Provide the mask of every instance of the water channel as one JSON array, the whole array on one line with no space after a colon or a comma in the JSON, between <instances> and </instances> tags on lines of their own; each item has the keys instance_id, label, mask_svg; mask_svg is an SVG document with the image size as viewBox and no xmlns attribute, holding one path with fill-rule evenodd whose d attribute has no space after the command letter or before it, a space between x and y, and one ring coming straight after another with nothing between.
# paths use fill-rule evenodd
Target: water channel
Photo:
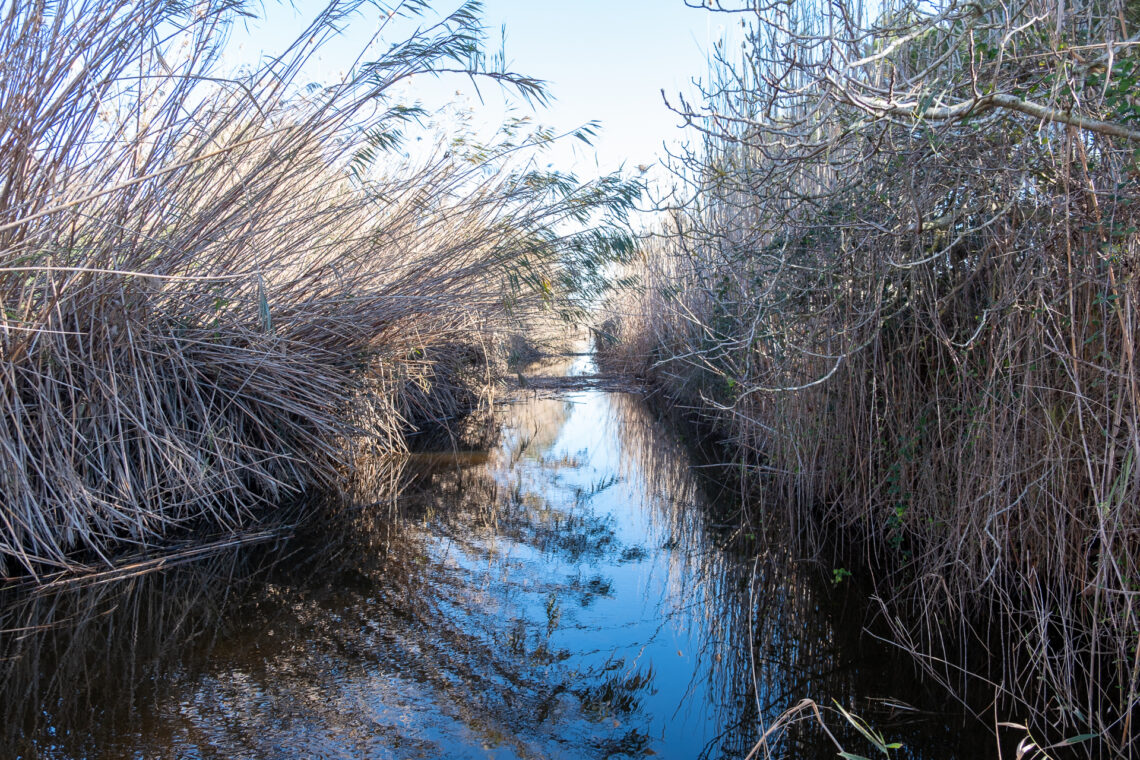
<instances>
[{"instance_id":1,"label":"water channel","mask_svg":"<svg viewBox=\"0 0 1140 760\"><path fill-rule=\"evenodd\" d=\"M0 611L0 756L23 758L744 758L754 749L762 726L804 697L848 708L903 745L892 757L940 759L989 755L984 727L918 678L909 657L861 633L865 611L813 565L796 562L776 547L742 552L736 532L672 432L653 418L637 395L572 384L523 389L502 408L502 441L490 451L419 455L385 473L400 496L340 509L252 545L227 548L153 572L3 595ZM771 740L773 757L837 758L835 746L807 720ZM849 750L874 756L841 722L831 728L852 740ZM559 371L592 373L588 356Z\"/></svg>"}]
</instances>

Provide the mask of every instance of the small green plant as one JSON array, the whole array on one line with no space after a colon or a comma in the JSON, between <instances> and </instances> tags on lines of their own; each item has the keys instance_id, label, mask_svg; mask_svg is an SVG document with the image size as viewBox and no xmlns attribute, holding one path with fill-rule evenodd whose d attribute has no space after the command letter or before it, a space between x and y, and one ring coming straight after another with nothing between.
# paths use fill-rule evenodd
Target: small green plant
<instances>
[{"instance_id":1,"label":"small green plant","mask_svg":"<svg viewBox=\"0 0 1140 760\"><path fill-rule=\"evenodd\" d=\"M882 733L875 730L865 721L849 712L836 701L835 706L849 724L855 729L886 757L890 757L890 750L900 749L903 745L899 742L887 742ZM839 755L847 760L869 760L863 756L844 751L840 751Z\"/></svg>"}]
</instances>

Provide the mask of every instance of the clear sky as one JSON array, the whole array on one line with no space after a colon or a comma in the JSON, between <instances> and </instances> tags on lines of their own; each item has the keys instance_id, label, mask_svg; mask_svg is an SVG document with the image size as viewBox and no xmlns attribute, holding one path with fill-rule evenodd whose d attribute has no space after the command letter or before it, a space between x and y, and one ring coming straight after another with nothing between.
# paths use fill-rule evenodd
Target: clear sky
<instances>
[{"instance_id":1,"label":"clear sky","mask_svg":"<svg viewBox=\"0 0 1140 760\"><path fill-rule=\"evenodd\" d=\"M597 159L604 171L625 162L628 168L653 163L663 142L679 139L678 117L667 110L660 95L663 88L675 105L677 91L692 92L691 78L705 76L707 51L727 17L686 7L682 0L595 0L561 1L491 0L486 4L488 24L506 26L506 52L519 69L549 81L556 100L546 118L559 126L599 120L604 128L597 141Z\"/></svg>"},{"instance_id":2,"label":"clear sky","mask_svg":"<svg viewBox=\"0 0 1140 760\"><path fill-rule=\"evenodd\" d=\"M692 79L706 76L706 54L734 17L690 8L680 0L484 0L489 53L495 51L505 28L507 58L512 70L546 80L555 99L550 108L537 113L534 118L559 130L570 130L595 119L603 126L592 151L576 141L577 151L569 144L550 155L555 167L572 170L582 178L614 170L624 163L626 171L636 173L638 165L652 165L660 157L662 143L677 143L683 136L678 117L667 110L660 95L663 88L675 104L677 92L694 93ZM294 6L268 3L264 8L266 20L235 31L227 57L234 61L248 60L259 52L279 51L324 4L310 0L297 0ZM324 51L313 78L327 77L348 66L349 56L361 48L375 28L375 20L362 19L346 28L343 40ZM459 78L446 82L421 81L410 94L433 105L462 91L461 98L480 108L472 89ZM485 88L488 124L502 116L501 102ZM459 0L439 0L431 5L441 15L455 9ZM397 41L402 29L395 29L384 44Z\"/></svg>"}]
</instances>

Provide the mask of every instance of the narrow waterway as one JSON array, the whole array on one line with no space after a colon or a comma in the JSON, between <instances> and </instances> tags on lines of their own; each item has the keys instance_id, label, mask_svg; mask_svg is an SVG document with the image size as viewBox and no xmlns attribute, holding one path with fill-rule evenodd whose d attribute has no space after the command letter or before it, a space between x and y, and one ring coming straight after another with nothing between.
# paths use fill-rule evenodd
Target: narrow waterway
<instances>
[{"instance_id":1,"label":"narrow waterway","mask_svg":"<svg viewBox=\"0 0 1140 760\"><path fill-rule=\"evenodd\" d=\"M982 725L961 715L935 687L922 684L907 657L860 634L864 613L813 566L796 563L776 546L743 551L722 506L709 503L683 446L647 412L639 397L577 383L532 382L502 408L502 441L492 451L417 456L377 475L377 501L338 510L277 537L129 578L6 595L0 615L1 747L20 758L741 758L753 749L763 725L805 696L853 710L903 746L895 757L981 756L988 750ZM772 756L834 758L837 749L811 722L803 722L771 743ZM871 757L875 750L838 721L831 729L852 740L848 750ZM562 371L592 372L588 357Z\"/></svg>"}]
</instances>

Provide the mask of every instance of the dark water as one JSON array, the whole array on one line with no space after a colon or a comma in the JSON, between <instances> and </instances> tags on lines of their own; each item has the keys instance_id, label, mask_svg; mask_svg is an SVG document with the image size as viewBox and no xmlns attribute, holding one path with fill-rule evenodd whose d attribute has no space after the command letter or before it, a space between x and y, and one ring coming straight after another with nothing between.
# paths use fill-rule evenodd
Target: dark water
<instances>
[{"instance_id":1,"label":"dark water","mask_svg":"<svg viewBox=\"0 0 1140 760\"><path fill-rule=\"evenodd\" d=\"M920 683L908 658L861 636L862 605L847 604L816 567L796 564L775 546L763 550L734 534L720 508L707 503L685 452L633 396L594 389L529 395L505 407L503 442L491 453L420 455L376 480L377 503L336 509L280 537L129 579L33 593L7 593L0 614L0 756L54 758L740 758L752 751L764 725L806 696L826 706L839 702L903 745L892 757L976 757L990 754L984 725L959 713L937 689ZM836 746L808 720L771 739L771 756L837 758ZM882 758L833 711L826 720L849 751Z\"/></svg>"}]
</instances>

